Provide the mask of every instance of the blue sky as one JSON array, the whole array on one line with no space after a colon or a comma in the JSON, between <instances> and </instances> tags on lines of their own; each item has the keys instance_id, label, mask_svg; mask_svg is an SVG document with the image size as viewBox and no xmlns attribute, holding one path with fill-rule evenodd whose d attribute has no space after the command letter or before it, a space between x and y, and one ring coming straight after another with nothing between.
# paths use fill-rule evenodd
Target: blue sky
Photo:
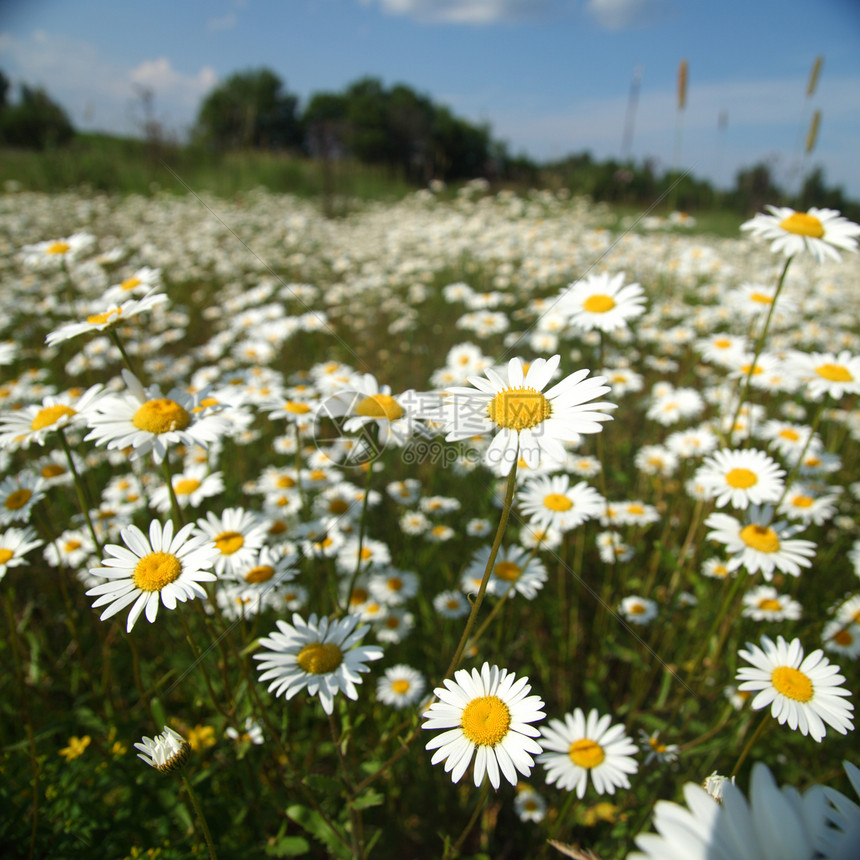
<instances>
[{"instance_id":1,"label":"blue sky","mask_svg":"<svg viewBox=\"0 0 860 860\"><path fill-rule=\"evenodd\" d=\"M125 2L121 0L4 0L0 5L0 67L14 80L42 85L65 107L78 127L132 133L141 117L138 87L152 88L156 116L176 137L188 132L203 96L221 79L238 70L267 65L304 103L314 92L338 90L365 74L387 83L404 82L470 120L489 123L494 137L508 142L509 150L543 160L589 149L597 159L620 155L630 84L637 68L642 73L631 154L636 159L655 158L660 169L671 168L679 151L680 165L723 186L731 184L738 168L769 160L778 179L790 187L811 164L824 166L828 184L839 185L860 200L860 2L853 0L205 0ZM814 109L823 114L816 148L810 160L802 157L804 138ZM687 104L682 114L677 111L677 72L682 58L690 65ZM813 96L805 96L810 72L817 56L825 61ZM721 112L728 123L719 129Z\"/></svg>"}]
</instances>

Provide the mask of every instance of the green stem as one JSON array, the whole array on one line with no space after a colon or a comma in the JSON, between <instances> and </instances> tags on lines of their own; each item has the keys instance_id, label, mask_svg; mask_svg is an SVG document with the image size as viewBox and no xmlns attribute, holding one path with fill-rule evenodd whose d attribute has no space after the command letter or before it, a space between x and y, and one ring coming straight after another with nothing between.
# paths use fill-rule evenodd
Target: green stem
<instances>
[{"instance_id":1,"label":"green stem","mask_svg":"<svg viewBox=\"0 0 860 860\"><path fill-rule=\"evenodd\" d=\"M181 529L184 524L184 520L180 506L173 486L171 473L168 456L166 454L162 462L162 470L169 494L172 516L177 529Z\"/></svg>"},{"instance_id":2,"label":"green stem","mask_svg":"<svg viewBox=\"0 0 860 860\"><path fill-rule=\"evenodd\" d=\"M735 426L744 404L748 400L752 377L755 371L757 361L763 349L779 295L782 289L793 256L789 256L786 261L781 274L762 329L755 344L753 357L750 363L748 371L744 380L742 391L728 431L726 446L730 448Z\"/></svg>"},{"instance_id":3,"label":"green stem","mask_svg":"<svg viewBox=\"0 0 860 860\"><path fill-rule=\"evenodd\" d=\"M354 588L361 570L363 545L366 529L366 522L371 490L371 482L374 464L376 459L375 455L369 460L368 464L359 530L358 549L356 565L349 583L349 587L347 591L345 605L341 611L345 613L349 611L350 602Z\"/></svg>"},{"instance_id":4,"label":"green stem","mask_svg":"<svg viewBox=\"0 0 860 860\"><path fill-rule=\"evenodd\" d=\"M137 374L131 361L116 331L114 326L109 326L107 330L110 337L119 351L123 362L129 371L139 379L140 378Z\"/></svg>"},{"instance_id":5,"label":"green stem","mask_svg":"<svg viewBox=\"0 0 860 860\"><path fill-rule=\"evenodd\" d=\"M461 846L466 839L473 828L478 818L486 803L489 794L490 782L485 778L479 798L471 817L456 842L452 845L447 847L443 855L443 860L447 860L457 854Z\"/></svg>"},{"instance_id":6,"label":"green stem","mask_svg":"<svg viewBox=\"0 0 860 860\"><path fill-rule=\"evenodd\" d=\"M730 774L730 778L736 776L740 768L750 752L755 743L759 740L770 723L772 719L769 711L766 710L761 721L742 751Z\"/></svg>"},{"instance_id":7,"label":"green stem","mask_svg":"<svg viewBox=\"0 0 860 860\"><path fill-rule=\"evenodd\" d=\"M79 506L86 523L97 552L101 555L102 549L90 515L86 490L81 477L77 470L71 450L64 432L63 428L58 428L57 432L72 475Z\"/></svg>"},{"instance_id":8,"label":"green stem","mask_svg":"<svg viewBox=\"0 0 860 860\"><path fill-rule=\"evenodd\" d=\"M180 772L179 775L194 808L196 816L204 837L211 860L217 860L217 856L211 834L201 807L191 784L187 777L184 773Z\"/></svg>"},{"instance_id":9,"label":"green stem","mask_svg":"<svg viewBox=\"0 0 860 860\"><path fill-rule=\"evenodd\" d=\"M515 461L508 478L505 497L502 511L496 534L477 595L474 602L459 643L444 677L448 679L459 665L476 620L502 541L512 507L516 482L517 463Z\"/></svg>"}]
</instances>

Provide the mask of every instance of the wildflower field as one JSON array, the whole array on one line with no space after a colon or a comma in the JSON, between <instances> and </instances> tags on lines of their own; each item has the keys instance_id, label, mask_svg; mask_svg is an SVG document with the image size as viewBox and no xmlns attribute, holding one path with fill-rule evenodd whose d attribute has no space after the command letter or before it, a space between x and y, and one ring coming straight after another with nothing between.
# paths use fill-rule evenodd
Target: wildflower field
<instances>
[{"instance_id":1,"label":"wildflower field","mask_svg":"<svg viewBox=\"0 0 860 860\"><path fill-rule=\"evenodd\" d=\"M316 202L256 191L234 198L11 192L0 195L0 551L4 632L0 640L0 853L7 858L461 857L848 858L858 856L860 779L852 702L860 685L860 473L860 293L859 228L832 210L769 208L721 239L682 214L617 218L585 200L544 192L518 195L471 183L454 195L420 191L394 203L364 203L340 219L325 219Z\"/></svg>"}]
</instances>

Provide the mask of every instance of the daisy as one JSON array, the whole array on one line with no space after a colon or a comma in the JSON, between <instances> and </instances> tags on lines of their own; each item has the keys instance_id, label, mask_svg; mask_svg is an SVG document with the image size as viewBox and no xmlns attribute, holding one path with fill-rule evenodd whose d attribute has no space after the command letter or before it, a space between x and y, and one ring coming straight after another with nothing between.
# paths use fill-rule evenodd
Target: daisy
<instances>
[{"instance_id":1,"label":"daisy","mask_svg":"<svg viewBox=\"0 0 860 860\"><path fill-rule=\"evenodd\" d=\"M748 592L743 598L744 608L742 614L756 621L771 621L796 620L800 618L802 613L801 603L787 596L778 594L774 587L766 585L762 585Z\"/></svg>"},{"instance_id":2,"label":"daisy","mask_svg":"<svg viewBox=\"0 0 860 860\"><path fill-rule=\"evenodd\" d=\"M657 615L658 607L655 601L641 597L632 595L623 599L619 607L619 611L626 621L640 625L644 625L650 623Z\"/></svg>"},{"instance_id":3,"label":"daisy","mask_svg":"<svg viewBox=\"0 0 860 860\"><path fill-rule=\"evenodd\" d=\"M218 575L242 576L246 570L253 566L257 555L267 538L267 527L265 522L254 512L238 507L225 509L219 516L210 511L205 517L198 520L196 524L198 530L218 551L214 568Z\"/></svg>"},{"instance_id":4,"label":"daisy","mask_svg":"<svg viewBox=\"0 0 860 860\"><path fill-rule=\"evenodd\" d=\"M191 746L181 735L166 725L163 732L154 738L143 737L142 742L133 744L139 750L138 757L146 763L160 772L165 773L176 771L182 768L187 761L191 751Z\"/></svg>"},{"instance_id":5,"label":"daisy","mask_svg":"<svg viewBox=\"0 0 860 860\"><path fill-rule=\"evenodd\" d=\"M84 320L65 323L49 333L46 337L46 343L51 346L87 333L103 331L166 302L168 297L162 293L151 293L140 299L127 299L120 304L112 303L91 308L92 312Z\"/></svg>"},{"instance_id":6,"label":"daisy","mask_svg":"<svg viewBox=\"0 0 860 860\"><path fill-rule=\"evenodd\" d=\"M860 356L852 355L847 349L837 353L812 353L792 352L788 359L790 371L802 382L806 383L809 396L812 400L821 400L826 394L838 400L846 394L860 394Z\"/></svg>"},{"instance_id":7,"label":"daisy","mask_svg":"<svg viewBox=\"0 0 860 860\"><path fill-rule=\"evenodd\" d=\"M644 311L645 298L643 289L638 283L624 284L624 272L614 276L605 273L591 274L586 278L570 284L559 296L559 307L567 314L570 325L577 329L585 331L598 330L604 332L611 332L620 328L626 328L629 320L641 315Z\"/></svg>"},{"instance_id":8,"label":"daisy","mask_svg":"<svg viewBox=\"0 0 860 860\"><path fill-rule=\"evenodd\" d=\"M508 548L500 547L487 586L488 593L498 596L521 594L527 599L533 600L546 581L547 575L545 564L530 551L520 547L513 546ZM479 586L493 548L488 545L477 550L463 575L463 580L472 583L477 582Z\"/></svg>"},{"instance_id":9,"label":"daisy","mask_svg":"<svg viewBox=\"0 0 860 860\"><path fill-rule=\"evenodd\" d=\"M77 232L67 237L45 241L34 244L24 246L21 251L25 265L38 269L51 268L59 268L68 261L74 261L91 247L97 239L94 235L82 232Z\"/></svg>"},{"instance_id":10,"label":"daisy","mask_svg":"<svg viewBox=\"0 0 860 860\"><path fill-rule=\"evenodd\" d=\"M420 699L426 686L426 682L422 674L413 668L404 664L399 664L385 670L383 677L378 679L376 688L377 698L385 704L401 709L415 705Z\"/></svg>"},{"instance_id":11,"label":"daisy","mask_svg":"<svg viewBox=\"0 0 860 860\"><path fill-rule=\"evenodd\" d=\"M44 445L47 437L51 432L62 428L76 421L80 421L79 413L85 410L95 402L101 394L103 385L97 384L85 391L78 389L72 389L60 395L50 395L44 398L41 404L28 406L18 410L0 415L0 446L10 449L27 448L32 444Z\"/></svg>"},{"instance_id":12,"label":"daisy","mask_svg":"<svg viewBox=\"0 0 860 860\"><path fill-rule=\"evenodd\" d=\"M853 251L857 248L856 236L860 236L860 226L849 221L836 210L812 207L805 213L797 212L791 208L765 205L770 214L759 213L741 226L741 230L749 231L755 239L771 240L771 250L789 257L806 250L821 264L828 258L836 261L842 260L837 249Z\"/></svg>"},{"instance_id":13,"label":"daisy","mask_svg":"<svg viewBox=\"0 0 860 860\"><path fill-rule=\"evenodd\" d=\"M161 277L161 270L143 266L119 283L113 285L102 295L102 300L106 302L120 302L124 299L137 294L146 294L152 292L160 285Z\"/></svg>"},{"instance_id":14,"label":"daisy","mask_svg":"<svg viewBox=\"0 0 860 860\"><path fill-rule=\"evenodd\" d=\"M85 415L91 431L84 441L94 440L97 445L106 444L108 450L132 449L130 459L138 459L151 451L156 464L162 462L170 445L205 446L216 441L228 432L229 424L224 418L207 410L202 413L198 411L195 397L174 388L165 397L157 385L145 389L134 375L124 369L122 374L129 390L123 394L107 395L96 402Z\"/></svg>"},{"instance_id":15,"label":"daisy","mask_svg":"<svg viewBox=\"0 0 860 860\"><path fill-rule=\"evenodd\" d=\"M10 528L0 533L0 581L5 575L8 568L17 566L23 563L26 553L42 545L43 541L37 538L36 532L30 527L22 529Z\"/></svg>"},{"instance_id":16,"label":"daisy","mask_svg":"<svg viewBox=\"0 0 860 860\"><path fill-rule=\"evenodd\" d=\"M713 530L707 534L707 539L717 541L725 545L727 552L734 555L725 563L729 572L744 566L751 575L761 570L765 580L770 581L775 570L795 576L799 576L803 567L810 567L817 547L812 541L791 538L795 531L786 527L783 523L769 523L770 518L766 508L762 512L754 508L746 525L729 515L718 513L710 514L704 524Z\"/></svg>"},{"instance_id":17,"label":"daisy","mask_svg":"<svg viewBox=\"0 0 860 860\"><path fill-rule=\"evenodd\" d=\"M545 818L547 807L546 802L542 796L529 786L518 786L516 795L514 801L514 809L520 821L525 822L532 822L539 823Z\"/></svg>"},{"instance_id":18,"label":"daisy","mask_svg":"<svg viewBox=\"0 0 860 860\"><path fill-rule=\"evenodd\" d=\"M792 787L779 788L765 764L755 763L752 769L748 802L740 789L729 781L722 786L722 803L717 802L704 788L692 782L685 785L683 791L686 806L663 800L655 804L653 822L657 833L645 833L636 837L635 842L640 851L628 855L628 860L706 860L759 860L776 857L782 860L807 860L818 855L816 847L824 831L823 806L816 787L802 795Z\"/></svg>"},{"instance_id":19,"label":"daisy","mask_svg":"<svg viewBox=\"0 0 860 860\"><path fill-rule=\"evenodd\" d=\"M576 791L578 799L584 797L590 776L597 794L614 794L617 788L630 788L628 775L638 772L638 764L633 756L637 751L636 745L627 735L622 724L611 725L611 715L600 715L594 708L586 715L579 707L565 715L563 720L554 719L541 729L541 744L545 751L537 759L547 770L547 784L556 784L561 790Z\"/></svg>"},{"instance_id":20,"label":"daisy","mask_svg":"<svg viewBox=\"0 0 860 860\"><path fill-rule=\"evenodd\" d=\"M175 609L177 601L184 602L195 597L206 597L206 592L199 583L216 580L210 570L219 552L202 536L193 536L194 524L187 524L175 534L171 520L163 525L155 519L150 524L148 538L137 526L129 525L121 530L120 536L125 546L109 544L103 549L111 557L102 560L102 567L89 568L90 574L109 580L88 590L85 595L98 597L92 608L108 605L99 618L105 620L131 604L127 622L127 632L131 632L137 619L144 610L149 623L155 622L160 602L169 610Z\"/></svg>"},{"instance_id":21,"label":"daisy","mask_svg":"<svg viewBox=\"0 0 860 860\"><path fill-rule=\"evenodd\" d=\"M702 486L708 494L714 497L716 506L721 507L729 504L738 509L745 509L751 504L759 505L780 500L784 487L783 479L785 472L766 453L753 449L732 450L722 449L706 457L693 479Z\"/></svg>"},{"instance_id":22,"label":"daisy","mask_svg":"<svg viewBox=\"0 0 860 860\"><path fill-rule=\"evenodd\" d=\"M403 447L417 433L423 433L424 427L418 420L417 410L422 397L411 390L396 396L392 395L390 386L380 384L372 374L364 374L351 385L326 398L320 406L318 414L334 419L342 432L347 434L361 433L375 424L379 446L383 448L390 446Z\"/></svg>"},{"instance_id":23,"label":"daisy","mask_svg":"<svg viewBox=\"0 0 860 860\"><path fill-rule=\"evenodd\" d=\"M360 642L370 628L366 625L356 627L359 620L355 614L334 621L311 614L307 622L298 614L294 612L291 625L281 620L276 621L278 630L258 641L264 652L252 655L259 661L260 683L270 681L268 690L289 699L305 688L311 696L318 695L324 711L330 715L333 711L333 697L341 691L352 700L358 699L356 684L362 683L360 674L370 671L365 663L383 657L383 650L376 646L360 646Z\"/></svg>"},{"instance_id":24,"label":"daisy","mask_svg":"<svg viewBox=\"0 0 860 860\"><path fill-rule=\"evenodd\" d=\"M87 530L83 529L70 529L62 532L57 538L46 545L43 551L44 557L49 564L55 567L64 565L72 569L78 569L88 564L89 556L95 552L95 546Z\"/></svg>"},{"instance_id":25,"label":"daisy","mask_svg":"<svg viewBox=\"0 0 860 860\"><path fill-rule=\"evenodd\" d=\"M244 722L244 728L241 733L236 729L231 726L225 729L225 736L228 738L237 742L246 742L255 745L262 745L264 742L264 736L262 726L252 717L247 717Z\"/></svg>"},{"instance_id":26,"label":"daisy","mask_svg":"<svg viewBox=\"0 0 860 860\"><path fill-rule=\"evenodd\" d=\"M647 731L640 729L639 734L641 750L646 754L645 764L650 765L653 761L659 764L675 762L678 757L679 747L675 744L665 744L660 741L659 736L659 732L654 732L650 734Z\"/></svg>"},{"instance_id":27,"label":"daisy","mask_svg":"<svg viewBox=\"0 0 860 860\"><path fill-rule=\"evenodd\" d=\"M470 610L470 606L466 598L462 592L455 590L446 590L436 595L433 599L434 609L441 615L446 618L461 618L468 614Z\"/></svg>"},{"instance_id":28,"label":"daisy","mask_svg":"<svg viewBox=\"0 0 860 860\"><path fill-rule=\"evenodd\" d=\"M399 570L394 567L375 572L370 577L368 584L371 595L380 601L388 605L399 605L417 594L420 582L418 576L412 572Z\"/></svg>"},{"instance_id":29,"label":"daisy","mask_svg":"<svg viewBox=\"0 0 860 860\"><path fill-rule=\"evenodd\" d=\"M518 505L522 514L527 517L532 525L544 528L556 528L564 532L575 528L584 522L601 514L605 507L605 500L596 490L583 481L572 486L568 475L555 476L539 476L528 480L520 494Z\"/></svg>"},{"instance_id":30,"label":"daisy","mask_svg":"<svg viewBox=\"0 0 860 860\"><path fill-rule=\"evenodd\" d=\"M821 637L824 650L853 659L860 657L860 623L852 621L844 621L840 618L836 618L827 623L822 631Z\"/></svg>"},{"instance_id":31,"label":"daisy","mask_svg":"<svg viewBox=\"0 0 860 860\"><path fill-rule=\"evenodd\" d=\"M0 484L0 527L16 521L27 522L30 518L33 507L44 498L44 483L43 479L25 470L14 477L7 477Z\"/></svg>"},{"instance_id":32,"label":"daisy","mask_svg":"<svg viewBox=\"0 0 860 860\"><path fill-rule=\"evenodd\" d=\"M444 394L442 406L431 416L442 422L447 432L446 441L460 441L477 435L494 434L484 456L485 462L503 476L507 475L519 457L530 468L538 468L542 455L563 462L566 456L562 441L577 442L582 434L599 433L604 422L612 418L604 412L614 409L616 405L603 401L589 403L610 390L603 377L587 378L589 370L577 371L543 392L559 365L560 355L547 359L537 358L525 370L521 358L511 358L504 375L489 367L485 372L486 378L469 377L474 388L453 387Z\"/></svg>"},{"instance_id":33,"label":"daisy","mask_svg":"<svg viewBox=\"0 0 860 860\"><path fill-rule=\"evenodd\" d=\"M444 768L454 783L459 782L474 758L474 785L480 787L486 775L494 789L499 789L501 775L514 786L517 781L517 772L529 777L534 761L532 756L541 753L541 745L533 739L539 736L539 730L529 724L544 718L543 702L538 696L528 695L531 689L526 677L518 679L506 669L485 662L480 670L457 670L453 680L446 679L443 687L435 688L434 693L437 698L426 711L422 729L445 729L426 744L426 750L436 750L430 763L445 762Z\"/></svg>"},{"instance_id":34,"label":"daisy","mask_svg":"<svg viewBox=\"0 0 860 860\"><path fill-rule=\"evenodd\" d=\"M775 644L768 636L761 636L762 647L748 643L749 651L740 650L739 656L753 665L738 669L736 680L741 682L738 689L757 692L750 706L755 710L771 705L771 714L781 724L788 723L789 727L820 742L826 734L825 722L843 735L853 728L852 716L853 704L843 700L852 694L841 685L845 679L839 672L839 667L831 664L820 649L812 652L805 658L799 639L787 643L781 635Z\"/></svg>"},{"instance_id":35,"label":"daisy","mask_svg":"<svg viewBox=\"0 0 860 860\"><path fill-rule=\"evenodd\" d=\"M172 483L174 492L181 508L198 508L205 499L221 495L224 491L224 485L222 472L218 471L210 473L208 465L202 463L188 466L179 473L172 475ZM151 494L151 504L158 511L162 513L169 513L171 509L171 499L166 485L161 485Z\"/></svg>"},{"instance_id":36,"label":"daisy","mask_svg":"<svg viewBox=\"0 0 860 860\"><path fill-rule=\"evenodd\" d=\"M812 490L801 484L793 484L785 494L784 498L777 508L777 512L807 524L823 525L832 522L837 510L836 504L837 496L833 494L816 495Z\"/></svg>"},{"instance_id":37,"label":"daisy","mask_svg":"<svg viewBox=\"0 0 860 860\"><path fill-rule=\"evenodd\" d=\"M415 622L413 614L400 607L393 607L387 606L385 616L373 628L378 641L388 644L398 643L404 640L414 627Z\"/></svg>"}]
</instances>

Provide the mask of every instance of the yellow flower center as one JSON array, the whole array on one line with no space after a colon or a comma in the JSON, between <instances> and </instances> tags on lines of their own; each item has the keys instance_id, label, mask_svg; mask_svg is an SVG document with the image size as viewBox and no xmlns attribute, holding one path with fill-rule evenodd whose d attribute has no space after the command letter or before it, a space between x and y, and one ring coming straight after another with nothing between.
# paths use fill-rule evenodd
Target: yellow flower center
<instances>
[{"instance_id":1,"label":"yellow flower center","mask_svg":"<svg viewBox=\"0 0 860 860\"><path fill-rule=\"evenodd\" d=\"M66 470L65 468L58 464L51 463L44 466L41 471L41 476L46 479L53 478L65 474Z\"/></svg>"},{"instance_id":2,"label":"yellow flower center","mask_svg":"<svg viewBox=\"0 0 860 860\"><path fill-rule=\"evenodd\" d=\"M397 577L391 577L386 580L386 585L389 591L397 592L401 590L403 586L403 582L401 578Z\"/></svg>"},{"instance_id":3,"label":"yellow flower center","mask_svg":"<svg viewBox=\"0 0 860 860\"><path fill-rule=\"evenodd\" d=\"M627 506L627 514L640 515L646 513L644 508L641 504L633 503Z\"/></svg>"},{"instance_id":4,"label":"yellow flower center","mask_svg":"<svg viewBox=\"0 0 860 860\"><path fill-rule=\"evenodd\" d=\"M234 531L226 531L217 535L214 539L215 544L222 554L231 555L240 549L244 544L244 537L240 532Z\"/></svg>"},{"instance_id":5,"label":"yellow flower center","mask_svg":"<svg viewBox=\"0 0 860 860\"><path fill-rule=\"evenodd\" d=\"M312 642L304 646L300 651L297 657L297 662L300 668L307 673L319 675L331 673L341 665L343 658L343 654L339 647L333 643Z\"/></svg>"},{"instance_id":6,"label":"yellow flower center","mask_svg":"<svg viewBox=\"0 0 860 860\"><path fill-rule=\"evenodd\" d=\"M573 742L569 748L568 754L574 764L579 767L587 769L591 769L601 764L605 758L605 753L601 745L594 741L586 738L583 738Z\"/></svg>"},{"instance_id":7,"label":"yellow flower center","mask_svg":"<svg viewBox=\"0 0 860 860\"><path fill-rule=\"evenodd\" d=\"M273 567L268 565L260 565L253 568L245 574L244 580L250 584L257 584L265 582L269 580L273 577L275 572Z\"/></svg>"},{"instance_id":8,"label":"yellow flower center","mask_svg":"<svg viewBox=\"0 0 860 860\"><path fill-rule=\"evenodd\" d=\"M798 441L800 437L798 432L791 428L787 428L779 432L779 437L785 439L789 441Z\"/></svg>"},{"instance_id":9,"label":"yellow flower center","mask_svg":"<svg viewBox=\"0 0 860 860\"><path fill-rule=\"evenodd\" d=\"M796 507L801 508L808 508L813 505L814 501L811 497L804 495L798 495L791 500L791 504Z\"/></svg>"},{"instance_id":10,"label":"yellow flower center","mask_svg":"<svg viewBox=\"0 0 860 860\"><path fill-rule=\"evenodd\" d=\"M6 548L0 548L0 566L4 565L14 556L14 552Z\"/></svg>"},{"instance_id":11,"label":"yellow flower center","mask_svg":"<svg viewBox=\"0 0 860 860\"><path fill-rule=\"evenodd\" d=\"M785 666L775 668L772 674L772 683L777 692L788 698L801 702L808 702L813 698L814 690L812 683L808 676L797 669Z\"/></svg>"},{"instance_id":12,"label":"yellow flower center","mask_svg":"<svg viewBox=\"0 0 860 860\"><path fill-rule=\"evenodd\" d=\"M773 303L773 298L769 295L758 292L752 292L749 297L751 301L758 303L769 305Z\"/></svg>"},{"instance_id":13,"label":"yellow flower center","mask_svg":"<svg viewBox=\"0 0 860 860\"><path fill-rule=\"evenodd\" d=\"M634 603L629 607L628 612L631 614L644 614L646 610L645 605L640 603Z\"/></svg>"},{"instance_id":14,"label":"yellow flower center","mask_svg":"<svg viewBox=\"0 0 860 860\"><path fill-rule=\"evenodd\" d=\"M174 490L177 495L189 495L199 489L202 483L199 480L192 478L187 478L181 479L174 484Z\"/></svg>"},{"instance_id":15,"label":"yellow flower center","mask_svg":"<svg viewBox=\"0 0 860 860\"><path fill-rule=\"evenodd\" d=\"M339 515L345 513L349 508L349 503L342 499L332 499L329 503L328 507L330 514Z\"/></svg>"},{"instance_id":16,"label":"yellow flower center","mask_svg":"<svg viewBox=\"0 0 860 860\"><path fill-rule=\"evenodd\" d=\"M583 309L590 313L605 313L613 309L616 305L614 299L610 296L603 294L595 294L588 297L583 304Z\"/></svg>"},{"instance_id":17,"label":"yellow flower center","mask_svg":"<svg viewBox=\"0 0 860 860\"><path fill-rule=\"evenodd\" d=\"M142 283L140 279L135 276L133 276L122 281L120 285L124 291L130 291Z\"/></svg>"},{"instance_id":18,"label":"yellow flower center","mask_svg":"<svg viewBox=\"0 0 860 860\"><path fill-rule=\"evenodd\" d=\"M720 349L726 349L732 346L732 342L725 338L721 338L713 341L713 346L714 346Z\"/></svg>"},{"instance_id":19,"label":"yellow flower center","mask_svg":"<svg viewBox=\"0 0 860 860\"><path fill-rule=\"evenodd\" d=\"M37 412L31 423L31 431L37 431L46 428L56 423L66 416L72 416L76 414L76 410L64 405L59 404L43 408Z\"/></svg>"},{"instance_id":20,"label":"yellow flower center","mask_svg":"<svg viewBox=\"0 0 860 860\"><path fill-rule=\"evenodd\" d=\"M563 512L569 510L573 507L573 502L565 494L550 493L545 496L543 500L543 505L549 510L557 512Z\"/></svg>"},{"instance_id":21,"label":"yellow flower center","mask_svg":"<svg viewBox=\"0 0 860 860\"><path fill-rule=\"evenodd\" d=\"M149 592L160 591L167 585L177 579L182 571L181 562L174 554L157 551L142 557L135 567L133 577L134 584L141 590Z\"/></svg>"},{"instance_id":22,"label":"yellow flower center","mask_svg":"<svg viewBox=\"0 0 860 860\"><path fill-rule=\"evenodd\" d=\"M139 407L132 418L132 422L137 429L157 435L167 432L186 429L191 422L191 416L183 407L171 399L167 398L157 398L146 402Z\"/></svg>"},{"instance_id":23,"label":"yellow flower center","mask_svg":"<svg viewBox=\"0 0 860 860\"><path fill-rule=\"evenodd\" d=\"M472 699L464 708L461 719L461 726L467 739L477 745L484 746L494 746L498 743L507 735L511 721L510 711L505 703L497 696L492 695Z\"/></svg>"},{"instance_id":24,"label":"yellow flower center","mask_svg":"<svg viewBox=\"0 0 860 860\"><path fill-rule=\"evenodd\" d=\"M55 241L45 248L45 253L51 255L59 255L64 254L69 251L71 247L68 243L61 241Z\"/></svg>"},{"instance_id":25,"label":"yellow flower center","mask_svg":"<svg viewBox=\"0 0 860 860\"><path fill-rule=\"evenodd\" d=\"M497 393L488 406L488 416L498 426L516 430L530 429L541 423L551 416L552 408L550 403L543 394L532 388L517 388L513 389L505 389Z\"/></svg>"},{"instance_id":26,"label":"yellow flower center","mask_svg":"<svg viewBox=\"0 0 860 860\"><path fill-rule=\"evenodd\" d=\"M514 582L520 577L522 570L518 565L510 561L503 561L496 564L493 570L494 575L499 579L509 582Z\"/></svg>"},{"instance_id":27,"label":"yellow flower center","mask_svg":"<svg viewBox=\"0 0 860 860\"><path fill-rule=\"evenodd\" d=\"M311 411L311 407L307 403L292 401L288 401L283 405L283 409L294 414L305 414Z\"/></svg>"},{"instance_id":28,"label":"yellow flower center","mask_svg":"<svg viewBox=\"0 0 860 860\"><path fill-rule=\"evenodd\" d=\"M745 468L736 468L729 471L726 475L726 481L729 486L738 489L746 489L755 485L758 479L754 472Z\"/></svg>"},{"instance_id":29,"label":"yellow flower center","mask_svg":"<svg viewBox=\"0 0 860 860\"><path fill-rule=\"evenodd\" d=\"M781 603L776 599L772 598L766 598L759 601L758 608L765 611L780 611L782 607Z\"/></svg>"},{"instance_id":30,"label":"yellow flower center","mask_svg":"<svg viewBox=\"0 0 860 860\"><path fill-rule=\"evenodd\" d=\"M398 679L392 682L391 687L392 691L400 695L406 694L411 686L409 681L405 679Z\"/></svg>"},{"instance_id":31,"label":"yellow flower center","mask_svg":"<svg viewBox=\"0 0 860 860\"><path fill-rule=\"evenodd\" d=\"M32 496L32 492L25 488L20 488L10 493L6 498L4 504L8 510L19 510L25 506Z\"/></svg>"},{"instance_id":32,"label":"yellow flower center","mask_svg":"<svg viewBox=\"0 0 860 860\"><path fill-rule=\"evenodd\" d=\"M377 394L363 398L356 407L356 414L360 416L374 418L383 418L389 421L394 421L400 418L404 415L404 410L391 395Z\"/></svg>"},{"instance_id":33,"label":"yellow flower center","mask_svg":"<svg viewBox=\"0 0 860 860\"><path fill-rule=\"evenodd\" d=\"M751 524L746 526L741 530L740 535L741 539L751 548L760 552L767 553L774 553L779 551L780 547L779 537L774 530L768 527L755 524Z\"/></svg>"},{"instance_id":34,"label":"yellow flower center","mask_svg":"<svg viewBox=\"0 0 860 860\"><path fill-rule=\"evenodd\" d=\"M816 374L824 379L834 382L850 382L854 381L854 377L845 366L832 363L825 363L815 368Z\"/></svg>"},{"instance_id":35,"label":"yellow flower center","mask_svg":"<svg viewBox=\"0 0 860 860\"><path fill-rule=\"evenodd\" d=\"M117 308L104 312L90 315L86 319L87 323L97 325L104 325L111 322L111 317L116 316L118 317L122 312L122 308Z\"/></svg>"},{"instance_id":36,"label":"yellow flower center","mask_svg":"<svg viewBox=\"0 0 860 860\"><path fill-rule=\"evenodd\" d=\"M841 646L850 646L853 642L853 637L847 629L843 628L836 633L832 638L835 643Z\"/></svg>"},{"instance_id":37,"label":"yellow flower center","mask_svg":"<svg viewBox=\"0 0 860 860\"><path fill-rule=\"evenodd\" d=\"M815 238L822 238L824 235L824 229L822 223L818 218L807 213L794 213L781 221L779 226L787 232L799 235Z\"/></svg>"},{"instance_id":38,"label":"yellow flower center","mask_svg":"<svg viewBox=\"0 0 860 860\"><path fill-rule=\"evenodd\" d=\"M279 488L290 488L296 485L296 481L289 476L283 475L277 478L276 485Z\"/></svg>"},{"instance_id":39,"label":"yellow flower center","mask_svg":"<svg viewBox=\"0 0 860 860\"><path fill-rule=\"evenodd\" d=\"M204 411L205 409L219 405L221 404L215 397L208 397L202 399L197 406L192 408L192 412L196 414Z\"/></svg>"},{"instance_id":40,"label":"yellow flower center","mask_svg":"<svg viewBox=\"0 0 860 860\"><path fill-rule=\"evenodd\" d=\"M65 542L64 547L65 552L72 552L78 549L82 546L82 542L78 540L74 539L70 539Z\"/></svg>"}]
</instances>

